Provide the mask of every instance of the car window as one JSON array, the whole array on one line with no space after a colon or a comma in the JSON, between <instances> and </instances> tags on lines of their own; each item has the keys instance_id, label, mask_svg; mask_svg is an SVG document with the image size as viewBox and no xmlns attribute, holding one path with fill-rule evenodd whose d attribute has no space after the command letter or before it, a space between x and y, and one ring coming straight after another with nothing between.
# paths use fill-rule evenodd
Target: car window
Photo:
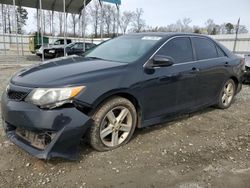
<instances>
[{"instance_id":1,"label":"car window","mask_svg":"<svg viewBox=\"0 0 250 188\"><path fill-rule=\"evenodd\" d=\"M178 37L180 38L175 38L171 40L167 43L159 50L158 55L170 56L171 57L174 59L174 63L180 63L193 61L193 54L191 42L189 38L187 37Z\"/></svg>"},{"instance_id":2,"label":"car window","mask_svg":"<svg viewBox=\"0 0 250 188\"><path fill-rule=\"evenodd\" d=\"M90 43L87 43L85 44L86 50L93 48L91 47L94 47L94 44Z\"/></svg>"},{"instance_id":3,"label":"car window","mask_svg":"<svg viewBox=\"0 0 250 188\"><path fill-rule=\"evenodd\" d=\"M63 45L64 44L64 40L59 40L60 45Z\"/></svg>"},{"instance_id":4,"label":"car window","mask_svg":"<svg viewBox=\"0 0 250 188\"><path fill-rule=\"evenodd\" d=\"M219 47L217 45L217 49L218 55L219 57L223 57L226 56L226 55L223 50Z\"/></svg>"},{"instance_id":5,"label":"car window","mask_svg":"<svg viewBox=\"0 0 250 188\"><path fill-rule=\"evenodd\" d=\"M54 42L54 45L59 45L60 44L60 40L59 42L58 40Z\"/></svg>"},{"instance_id":6,"label":"car window","mask_svg":"<svg viewBox=\"0 0 250 188\"><path fill-rule=\"evenodd\" d=\"M86 53L85 52L85 57L93 57L107 60L112 61L116 61L124 63L132 63L136 61L140 58L142 57L159 42L162 38L163 37L154 36L130 35L126 35L128 36L123 36L115 38L111 40L109 40L97 46L91 50Z\"/></svg>"},{"instance_id":7,"label":"car window","mask_svg":"<svg viewBox=\"0 0 250 188\"><path fill-rule=\"evenodd\" d=\"M73 46L71 47L74 49L83 49L83 43L77 43Z\"/></svg>"},{"instance_id":8,"label":"car window","mask_svg":"<svg viewBox=\"0 0 250 188\"><path fill-rule=\"evenodd\" d=\"M193 42L196 53L197 60L201 60L206 59L216 58L218 57L216 48L215 44L211 41L205 38L192 37Z\"/></svg>"},{"instance_id":9,"label":"car window","mask_svg":"<svg viewBox=\"0 0 250 188\"><path fill-rule=\"evenodd\" d=\"M67 45L68 48L72 48L75 44L73 43L71 43Z\"/></svg>"}]
</instances>

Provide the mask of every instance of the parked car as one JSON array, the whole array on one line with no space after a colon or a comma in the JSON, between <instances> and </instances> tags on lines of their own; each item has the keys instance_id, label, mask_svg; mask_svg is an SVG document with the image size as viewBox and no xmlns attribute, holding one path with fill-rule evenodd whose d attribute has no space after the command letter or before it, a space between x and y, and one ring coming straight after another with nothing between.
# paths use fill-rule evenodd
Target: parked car
<instances>
[{"instance_id":1,"label":"parked car","mask_svg":"<svg viewBox=\"0 0 250 188\"><path fill-rule=\"evenodd\" d=\"M43 51L43 50L46 51L51 49L55 49L59 48L59 49L64 47L64 39L60 39L56 40L53 44L51 44L48 46L41 47L36 51L36 55L40 57L42 57ZM66 39L66 44L70 44L72 41L71 39ZM45 53L45 57L46 59L46 55Z\"/></svg>"},{"instance_id":2,"label":"parked car","mask_svg":"<svg viewBox=\"0 0 250 188\"><path fill-rule=\"evenodd\" d=\"M242 88L242 79L244 71L244 63L243 59L235 55L220 44L206 36L191 34L165 33L142 33L122 36L108 41L85 53L85 57L77 56L70 56L66 58L52 60L48 63L33 66L14 75L2 96L1 104L4 129L9 139L14 143L29 153L39 158L46 159L54 157L60 157L74 159L80 140L84 137L88 138L90 145L98 151L105 151L114 149L127 143L131 138L135 129L161 123L181 114L193 112L203 108L215 105L219 108L226 109L232 104L234 97Z\"/></svg>"},{"instance_id":3,"label":"parked car","mask_svg":"<svg viewBox=\"0 0 250 188\"><path fill-rule=\"evenodd\" d=\"M84 42L75 42L66 46L65 51L66 49L66 55L80 55L84 53L86 51L92 48L97 45L90 43L85 43L85 49L84 46ZM47 48L44 50L45 56L45 57L49 58L48 57L52 58L65 56L64 55L64 46L52 46L54 47Z\"/></svg>"},{"instance_id":4,"label":"parked car","mask_svg":"<svg viewBox=\"0 0 250 188\"><path fill-rule=\"evenodd\" d=\"M246 73L245 71L244 81L245 83L249 83L250 81L250 54L246 54L245 57L245 65Z\"/></svg>"}]
</instances>

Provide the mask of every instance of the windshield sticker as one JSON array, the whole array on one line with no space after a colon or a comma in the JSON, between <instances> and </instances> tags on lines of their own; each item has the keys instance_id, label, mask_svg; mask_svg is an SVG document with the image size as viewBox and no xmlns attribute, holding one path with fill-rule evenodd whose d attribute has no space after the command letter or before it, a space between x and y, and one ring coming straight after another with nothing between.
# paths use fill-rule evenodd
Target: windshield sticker
<instances>
[{"instance_id":1,"label":"windshield sticker","mask_svg":"<svg viewBox=\"0 0 250 188\"><path fill-rule=\"evenodd\" d=\"M152 36L145 36L141 39L144 40L152 40L157 41L161 39L162 39L162 37Z\"/></svg>"}]
</instances>

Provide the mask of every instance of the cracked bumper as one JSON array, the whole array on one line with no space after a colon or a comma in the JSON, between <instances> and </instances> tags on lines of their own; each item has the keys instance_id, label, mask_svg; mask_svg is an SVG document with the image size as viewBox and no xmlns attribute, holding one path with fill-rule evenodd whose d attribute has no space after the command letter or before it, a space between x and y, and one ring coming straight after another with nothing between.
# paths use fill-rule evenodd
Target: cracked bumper
<instances>
[{"instance_id":1,"label":"cracked bumper","mask_svg":"<svg viewBox=\"0 0 250 188\"><path fill-rule=\"evenodd\" d=\"M59 157L63 158L72 159L72 160L77 158L77 149L79 145L81 139L88 129L91 124L91 118L79 111L74 107L66 108L61 108L50 110L44 110L37 107L31 104L24 102L16 102L8 99L5 93L2 96L1 106L2 112L3 125L7 136L13 143L32 155L38 158L43 159L49 159L53 157ZM16 133L18 129L26 130L26 131L34 133L47 132L52 132L54 135L50 142L45 145L43 149L36 147L28 140Z\"/></svg>"}]
</instances>

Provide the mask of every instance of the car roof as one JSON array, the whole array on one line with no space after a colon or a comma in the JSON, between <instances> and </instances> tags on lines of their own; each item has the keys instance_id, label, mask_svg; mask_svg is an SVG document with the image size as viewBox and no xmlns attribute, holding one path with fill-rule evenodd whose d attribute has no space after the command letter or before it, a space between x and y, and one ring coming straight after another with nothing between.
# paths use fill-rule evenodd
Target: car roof
<instances>
[{"instance_id":1,"label":"car roof","mask_svg":"<svg viewBox=\"0 0 250 188\"><path fill-rule=\"evenodd\" d=\"M163 38L167 38L177 36L200 36L209 38L208 36L200 34L192 33L176 32L144 32L140 33L135 33L127 34L133 36L133 35L142 36L158 36Z\"/></svg>"},{"instance_id":2,"label":"car roof","mask_svg":"<svg viewBox=\"0 0 250 188\"><path fill-rule=\"evenodd\" d=\"M83 43L88 44L93 44L95 43L85 42L73 42L70 44L85 44Z\"/></svg>"}]
</instances>

